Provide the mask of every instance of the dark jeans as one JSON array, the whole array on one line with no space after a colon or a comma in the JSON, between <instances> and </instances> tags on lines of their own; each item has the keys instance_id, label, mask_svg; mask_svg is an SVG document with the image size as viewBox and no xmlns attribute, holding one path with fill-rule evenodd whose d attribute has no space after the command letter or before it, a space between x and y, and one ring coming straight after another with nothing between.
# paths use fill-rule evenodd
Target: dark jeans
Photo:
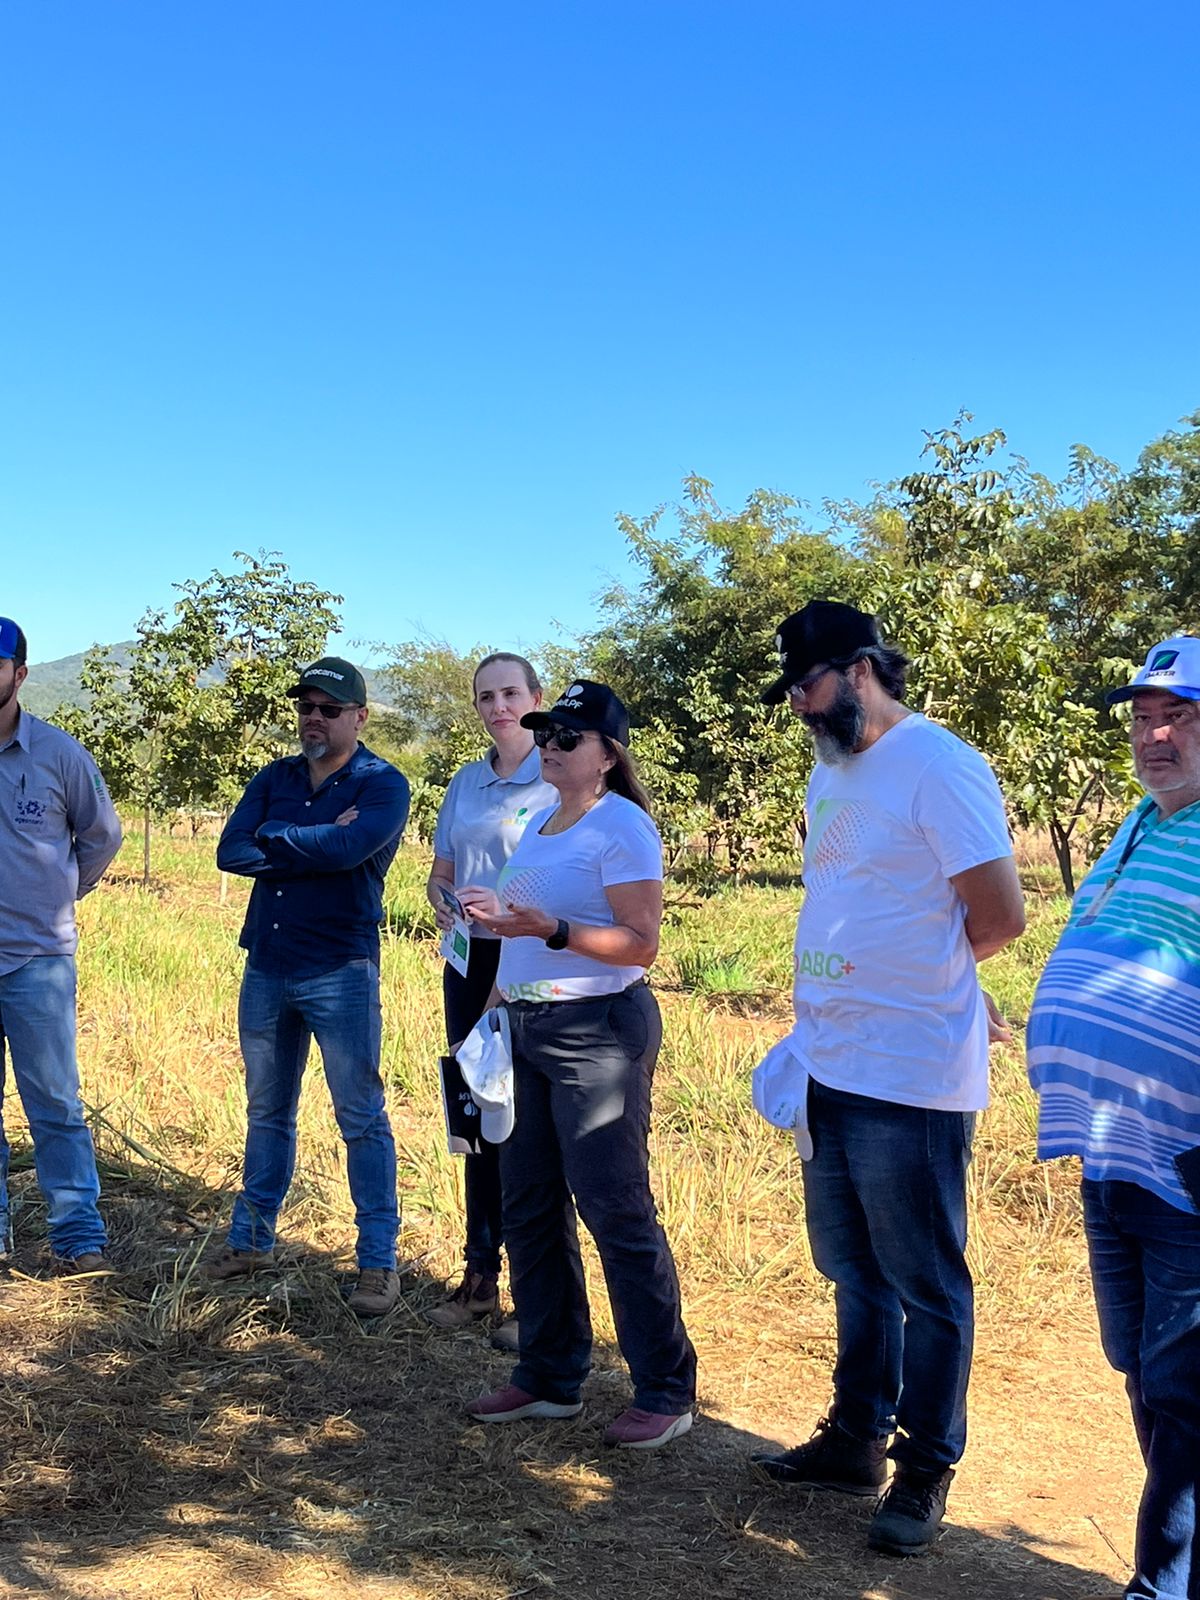
<instances>
[{"instance_id":1,"label":"dark jeans","mask_svg":"<svg viewBox=\"0 0 1200 1600\"><path fill-rule=\"evenodd\" d=\"M1135 1430L1147 1468L1137 1525L1134 1575L1124 1593L1132 1600L1200 1600L1200 1217L1174 1207L1142 1187L1129 1182L1082 1180L1084 1219L1103 1347L1110 1364L1125 1375Z\"/></svg>"},{"instance_id":2,"label":"dark jeans","mask_svg":"<svg viewBox=\"0 0 1200 1600\"><path fill-rule=\"evenodd\" d=\"M542 1399L575 1403L591 1365L592 1332L577 1234L576 1208L598 1247L614 1316L619 1346L632 1375L635 1405L665 1415L689 1411L695 1399L695 1353L682 1323L678 1277L649 1185L648 1142L652 1076L662 1036L657 1001L643 982L620 993L585 1000L510 1004L515 1074L515 1128L501 1150L505 1231L521 1344L512 1382Z\"/></svg>"},{"instance_id":3,"label":"dark jeans","mask_svg":"<svg viewBox=\"0 0 1200 1600\"><path fill-rule=\"evenodd\" d=\"M866 1441L900 1430L890 1453L899 1462L920 1470L939 1471L959 1460L967 1441L965 1400L973 1346L973 1287L964 1257L967 1232L965 1174L970 1158L975 1115L899 1105L831 1088L812 1080L808 1105L814 1156L803 1165L808 1235L815 1265L835 1286L838 1350L833 1382L837 1422L851 1434Z\"/></svg>"},{"instance_id":4,"label":"dark jeans","mask_svg":"<svg viewBox=\"0 0 1200 1600\"><path fill-rule=\"evenodd\" d=\"M466 1263L470 1271L486 1275L497 1275L501 1268L502 1225L499 1147L481 1140L481 1153L465 1157ZM443 988L448 1047L460 1043L473 1029L485 1010L497 974L501 940L471 939L467 976L463 977L447 962L443 969Z\"/></svg>"}]
</instances>

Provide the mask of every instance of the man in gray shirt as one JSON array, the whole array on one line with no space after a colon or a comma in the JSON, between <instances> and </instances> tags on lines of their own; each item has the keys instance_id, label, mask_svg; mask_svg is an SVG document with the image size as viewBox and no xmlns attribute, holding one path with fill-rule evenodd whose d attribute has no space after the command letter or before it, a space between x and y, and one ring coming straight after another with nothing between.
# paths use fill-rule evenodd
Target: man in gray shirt
<instances>
[{"instance_id":1,"label":"man in gray shirt","mask_svg":"<svg viewBox=\"0 0 1200 1600\"><path fill-rule=\"evenodd\" d=\"M94 1148L81 1109L75 1045L75 901L94 888L121 844L121 827L100 773L88 753L68 734L21 709L16 695L27 674L25 635L11 619L0 616L0 1109L2 1105L6 1065L9 1061L31 1131L38 1182L47 1203L50 1241L57 1270L70 1273L106 1272L106 1232L97 1207L99 1187ZM7 1181L9 1149L0 1121L0 1256L9 1248L11 1237Z\"/></svg>"}]
</instances>

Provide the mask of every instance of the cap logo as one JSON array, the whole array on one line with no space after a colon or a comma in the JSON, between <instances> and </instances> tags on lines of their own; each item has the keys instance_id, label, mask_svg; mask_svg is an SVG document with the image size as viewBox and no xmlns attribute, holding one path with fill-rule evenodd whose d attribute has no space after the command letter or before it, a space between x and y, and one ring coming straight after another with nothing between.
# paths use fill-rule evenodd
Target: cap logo
<instances>
[{"instance_id":1,"label":"cap logo","mask_svg":"<svg viewBox=\"0 0 1200 1600\"><path fill-rule=\"evenodd\" d=\"M329 669L319 668L310 668L302 675L307 678L316 677L325 677L332 678L340 682L344 681L344 674Z\"/></svg>"},{"instance_id":2,"label":"cap logo","mask_svg":"<svg viewBox=\"0 0 1200 1600\"><path fill-rule=\"evenodd\" d=\"M1175 650L1162 650L1157 652L1148 669L1149 673L1167 673L1172 669L1178 657L1179 652Z\"/></svg>"},{"instance_id":3,"label":"cap logo","mask_svg":"<svg viewBox=\"0 0 1200 1600\"><path fill-rule=\"evenodd\" d=\"M581 696L585 693L583 685L576 683L569 688L566 696L573 697Z\"/></svg>"}]
</instances>

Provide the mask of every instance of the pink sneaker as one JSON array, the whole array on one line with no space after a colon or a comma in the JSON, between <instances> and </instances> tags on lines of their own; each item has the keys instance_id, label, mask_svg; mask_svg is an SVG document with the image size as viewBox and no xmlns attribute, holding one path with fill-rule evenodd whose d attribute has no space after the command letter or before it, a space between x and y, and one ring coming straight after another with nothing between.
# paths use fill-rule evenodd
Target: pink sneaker
<instances>
[{"instance_id":1,"label":"pink sneaker","mask_svg":"<svg viewBox=\"0 0 1200 1600\"><path fill-rule=\"evenodd\" d=\"M501 1389L480 1397L466 1407L467 1414L476 1421L487 1423L505 1423L528 1417L558 1419L573 1417L582 1410L582 1402L566 1404L540 1399L516 1386L508 1385Z\"/></svg>"},{"instance_id":2,"label":"pink sneaker","mask_svg":"<svg viewBox=\"0 0 1200 1600\"><path fill-rule=\"evenodd\" d=\"M692 1427L693 1415L691 1411L675 1415L656 1413L631 1406L618 1416L606 1429L602 1439L605 1445L636 1449L656 1449L685 1434Z\"/></svg>"}]
</instances>

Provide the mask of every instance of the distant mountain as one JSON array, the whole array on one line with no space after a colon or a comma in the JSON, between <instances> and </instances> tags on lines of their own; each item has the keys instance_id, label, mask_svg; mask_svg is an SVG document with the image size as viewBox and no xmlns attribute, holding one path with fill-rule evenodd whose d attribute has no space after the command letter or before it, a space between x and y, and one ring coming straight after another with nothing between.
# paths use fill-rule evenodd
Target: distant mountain
<instances>
[{"instance_id":1,"label":"distant mountain","mask_svg":"<svg viewBox=\"0 0 1200 1600\"><path fill-rule=\"evenodd\" d=\"M84 706L88 698L79 684L84 658L83 651L48 662L30 664L28 677L20 692L20 703L36 716L47 716L61 704ZM386 706L390 704L381 674L374 669L363 668L363 674L371 704ZM121 666L128 666L135 641L125 641L109 647L110 653Z\"/></svg>"}]
</instances>

